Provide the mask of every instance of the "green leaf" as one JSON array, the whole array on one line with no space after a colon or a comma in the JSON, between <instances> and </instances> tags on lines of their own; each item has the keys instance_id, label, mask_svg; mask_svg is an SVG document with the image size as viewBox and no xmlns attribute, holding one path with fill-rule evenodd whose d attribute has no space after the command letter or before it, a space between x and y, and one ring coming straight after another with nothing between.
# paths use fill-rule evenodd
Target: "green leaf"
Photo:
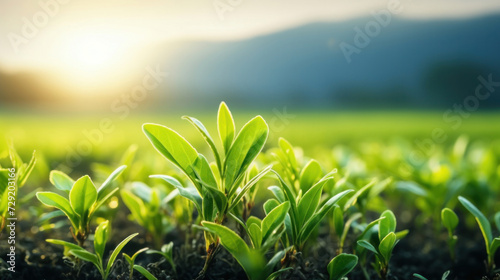
<instances>
[{"instance_id":1,"label":"green leaf","mask_svg":"<svg viewBox=\"0 0 500 280\"><path fill-rule=\"evenodd\" d=\"M56 210L51 212L42 214L38 220L39 223L41 224L52 219L56 217L64 216L66 214L62 211L60 210Z\"/></svg>"},{"instance_id":2,"label":"green leaf","mask_svg":"<svg viewBox=\"0 0 500 280\"><path fill-rule=\"evenodd\" d=\"M161 125L153 124L143 124L143 131L157 151L179 168L193 181L196 179L192 170L192 167L198 158L198 153L188 141L172 129Z\"/></svg>"},{"instance_id":3,"label":"green leaf","mask_svg":"<svg viewBox=\"0 0 500 280\"><path fill-rule=\"evenodd\" d=\"M395 232L396 226L396 218L394 214L391 210L387 210L382 213L380 217L385 219L380 220L379 223L379 240L381 240L385 238L389 233L394 232Z\"/></svg>"},{"instance_id":4,"label":"green leaf","mask_svg":"<svg viewBox=\"0 0 500 280\"><path fill-rule=\"evenodd\" d=\"M262 240L262 233L261 229L257 223L251 223L248 227L248 233L249 235L254 248L256 249L260 249L263 238Z\"/></svg>"},{"instance_id":5,"label":"green leaf","mask_svg":"<svg viewBox=\"0 0 500 280\"><path fill-rule=\"evenodd\" d=\"M284 156L285 156L286 162L284 163L287 168L291 171L294 176L296 176L299 174L296 174L298 169L297 159L296 158L293 147L286 139L282 138L281 137L278 141L279 146Z\"/></svg>"},{"instance_id":6,"label":"green leaf","mask_svg":"<svg viewBox=\"0 0 500 280\"><path fill-rule=\"evenodd\" d=\"M97 190L98 194L98 199L96 200L100 201L104 199L103 198L107 196L108 193L110 188L112 187L112 183L120 176L127 167L126 165L122 165L112 172L108 177Z\"/></svg>"},{"instance_id":7,"label":"green leaf","mask_svg":"<svg viewBox=\"0 0 500 280\"><path fill-rule=\"evenodd\" d=\"M287 201L287 200L283 191L280 187L276 186L271 186L267 188L274 194L274 195L279 203L283 203L283 202ZM295 201L294 199L293 201Z\"/></svg>"},{"instance_id":8,"label":"green leaf","mask_svg":"<svg viewBox=\"0 0 500 280\"><path fill-rule=\"evenodd\" d=\"M26 165L24 170L23 171L20 175L18 179L18 187L22 187L26 182L29 176L33 170L36 163L36 159L35 157L36 151L34 151L31 158L30 162Z\"/></svg>"},{"instance_id":9,"label":"green leaf","mask_svg":"<svg viewBox=\"0 0 500 280\"><path fill-rule=\"evenodd\" d=\"M450 234L454 231L457 226L459 222L458 216L456 215L454 211L448 208L444 208L441 213L441 217L443 226L447 229Z\"/></svg>"},{"instance_id":10,"label":"green leaf","mask_svg":"<svg viewBox=\"0 0 500 280\"><path fill-rule=\"evenodd\" d=\"M214 221L216 216L216 212L217 208L215 207L214 206L214 200L210 192L205 188L203 191L204 191L202 205L202 215L204 220L210 221Z\"/></svg>"},{"instance_id":11,"label":"green leaf","mask_svg":"<svg viewBox=\"0 0 500 280\"><path fill-rule=\"evenodd\" d=\"M75 213L81 217L81 221L85 221L91 209L92 205L96 202L97 198L97 191L89 176L83 176L75 182L71 190L69 195L70 201L71 206Z\"/></svg>"},{"instance_id":12,"label":"green leaf","mask_svg":"<svg viewBox=\"0 0 500 280\"><path fill-rule=\"evenodd\" d=\"M97 256L85 250L84 250L73 249L69 251L69 253L85 261L93 263L99 270L100 271L102 271L102 267L100 262L99 261Z\"/></svg>"},{"instance_id":13,"label":"green leaf","mask_svg":"<svg viewBox=\"0 0 500 280\"><path fill-rule=\"evenodd\" d=\"M74 250L84 250L83 248L75 244L61 240L53 239L46 239L46 242L58 245L61 245L67 248Z\"/></svg>"},{"instance_id":14,"label":"green leaf","mask_svg":"<svg viewBox=\"0 0 500 280\"><path fill-rule=\"evenodd\" d=\"M66 174L60 171L54 170L50 172L49 179L50 181L57 189L62 190L68 192L70 191L75 182L73 179L72 179Z\"/></svg>"},{"instance_id":15,"label":"green leaf","mask_svg":"<svg viewBox=\"0 0 500 280\"><path fill-rule=\"evenodd\" d=\"M290 203L289 202L285 202L272 210L262 221L262 236L263 236L262 240L265 242L273 233L276 230L282 225L290 207Z\"/></svg>"},{"instance_id":16,"label":"green leaf","mask_svg":"<svg viewBox=\"0 0 500 280\"><path fill-rule=\"evenodd\" d=\"M495 224L497 228L498 231L500 231L500 212L497 212L494 217Z\"/></svg>"},{"instance_id":17,"label":"green leaf","mask_svg":"<svg viewBox=\"0 0 500 280\"><path fill-rule=\"evenodd\" d=\"M342 210L339 206L336 206L334 209L333 216L333 220L336 234L340 237L342 235L344 228L344 218L343 216L344 214Z\"/></svg>"},{"instance_id":18,"label":"green leaf","mask_svg":"<svg viewBox=\"0 0 500 280\"><path fill-rule=\"evenodd\" d=\"M498 238L494 238L491 243L490 250L490 255L494 256L494 255L496 251L500 246L500 237L496 237Z\"/></svg>"},{"instance_id":19,"label":"green leaf","mask_svg":"<svg viewBox=\"0 0 500 280\"><path fill-rule=\"evenodd\" d=\"M200 186L207 186L218 190L217 182L214 175L209 163L207 159L201 154L199 154L198 157L193 166L193 171L196 179L194 183L199 185L198 189L202 187Z\"/></svg>"},{"instance_id":20,"label":"green leaf","mask_svg":"<svg viewBox=\"0 0 500 280\"><path fill-rule=\"evenodd\" d=\"M269 199L264 203L263 208L266 215L279 205L281 204L275 199Z\"/></svg>"},{"instance_id":21,"label":"green leaf","mask_svg":"<svg viewBox=\"0 0 500 280\"><path fill-rule=\"evenodd\" d=\"M192 117L186 116L182 117L187 120L201 133L207 144L208 144L212 151L218 167L219 169L222 168L222 164L219 153L213 140L208 131L202 123L197 119Z\"/></svg>"},{"instance_id":22,"label":"green leaf","mask_svg":"<svg viewBox=\"0 0 500 280\"><path fill-rule=\"evenodd\" d=\"M231 211L240 201L245 194L246 193L262 178L271 170L272 166L269 166L265 168L251 179L245 185L236 195L234 199L233 198L229 208L228 211ZM228 197L232 197L233 195L234 194L230 193L229 192Z\"/></svg>"},{"instance_id":23,"label":"green leaf","mask_svg":"<svg viewBox=\"0 0 500 280\"><path fill-rule=\"evenodd\" d=\"M396 236L394 232L390 232L383 238L379 245L379 249L380 253L387 263L389 262L392 252L396 242Z\"/></svg>"},{"instance_id":24,"label":"green leaf","mask_svg":"<svg viewBox=\"0 0 500 280\"><path fill-rule=\"evenodd\" d=\"M304 194L306 192L314 185L315 181L316 182L320 179L323 173L321 166L316 160L312 159L305 166L300 174L300 178L299 182L300 188Z\"/></svg>"},{"instance_id":25,"label":"green leaf","mask_svg":"<svg viewBox=\"0 0 500 280\"><path fill-rule=\"evenodd\" d=\"M365 240L358 240L357 243L360 246L378 255L379 253L375 247L367 241Z\"/></svg>"},{"instance_id":26,"label":"green leaf","mask_svg":"<svg viewBox=\"0 0 500 280\"><path fill-rule=\"evenodd\" d=\"M492 241L493 237L492 236L491 226L489 222L486 217L482 214L480 210L475 207L470 201L465 198L461 196L458 197L458 198L461 204L475 217L478 224L483 235L488 254L489 256L490 252L490 245Z\"/></svg>"},{"instance_id":27,"label":"green leaf","mask_svg":"<svg viewBox=\"0 0 500 280\"><path fill-rule=\"evenodd\" d=\"M416 273L415 274L414 272L413 277L417 278L421 280L428 280L428 279L421 275Z\"/></svg>"},{"instance_id":28,"label":"green leaf","mask_svg":"<svg viewBox=\"0 0 500 280\"><path fill-rule=\"evenodd\" d=\"M316 211L320 201L322 193L323 187L327 184L333 185L333 179L330 178L325 180L321 180L308 190L300 200L297 207L298 217L298 221L299 225L303 224L310 218L311 218Z\"/></svg>"},{"instance_id":29,"label":"green leaf","mask_svg":"<svg viewBox=\"0 0 500 280\"><path fill-rule=\"evenodd\" d=\"M419 196L423 196L424 197L428 195L428 192L417 184L417 183L409 181L400 181L396 183L396 189L399 190L409 192Z\"/></svg>"},{"instance_id":30,"label":"green leaf","mask_svg":"<svg viewBox=\"0 0 500 280\"><path fill-rule=\"evenodd\" d=\"M149 177L152 178L159 178L164 180L168 183L173 186L178 190L180 195L188 199L193 202L199 213L202 213L202 198L198 192L195 188L191 187L184 188L180 182L176 179L173 177L166 175L153 175Z\"/></svg>"},{"instance_id":31,"label":"green leaf","mask_svg":"<svg viewBox=\"0 0 500 280\"><path fill-rule=\"evenodd\" d=\"M227 154L233 142L235 131L235 126L233 118L227 106L224 102L221 102L218 112L217 122L217 126L219 134L225 153Z\"/></svg>"},{"instance_id":32,"label":"green leaf","mask_svg":"<svg viewBox=\"0 0 500 280\"><path fill-rule=\"evenodd\" d=\"M109 275L109 273L113 265L116 258L125 245L133 238L139 234L137 233L135 233L130 235L121 242L118 245L114 250L111 255L108 261L106 268L105 275Z\"/></svg>"},{"instance_id":33,"label":"green leaf","mask_svg":"<svg viewBox=\"0 0 500 280\"><path fill-rule=\"evenodd\" d=\"M250 279L261 279L260 275L262 274L262 268L265 264L263 259L261 255L256 252L252 252L246 243L235 232L224 226L214 223L203 221L202 223L208 230L212 231L218 235L221 243L224 248L233 255L233 256L243 268Z\"/></svg>"},{"instance_id":34,"label":"green leaf","mask_svg":"<svg viewBox=\"0 0 500 280\"><path fill-rule=\"evenodd\" d=\"M310 235L314 229L318 226L323 219L326 214L334 207L336 203L346 195L353 190L345 190L331 198L310 218L299 233L299 239L298 239L300 243L304 243Z\"/></svg>"},{"instance_id":35,"label":"green leaf","mask_svg":"<svg viewBox=\"0 0 500 280\"><path fill-rule=\"evenodd\" d=\"M327 267L330 278L330 280L339 280L346 276L350 272L352 271L357 264L359 258L355 255L342 253L333 258L330 262Z\"/></svg>"},{"instance_id":36,"label":"green leaf","mask_svg":"<svg viewBox=\"0 0 500 280\"><path fill-rule=\"evenodd\" d=\"M146 279L151 280L157 280L157 278L151 274L151 273L141 266L137 265L134 265L133 268L144 276Z\"/></svg>"},{"instance_id":37,"label":"green leaf","mask_svg":"<svg viewBox=\"0 0 500 280\"><path fill-rule=\"evenodd\" d=\"M64 212L64 213L68 218L74 228L78 228L79 220L77 216L74 212L68 200L60 195L55 193L49 192L38 192L36 195L39 201L43 203L44 205L57 208Z\"/></svg>"},{"instance_id":38,"label":"green leaf","mask_svg":"<svg viewBox=\"0 0 500 280\"><path fill-rule=\"evenodd\" d=\"M109 234L109 228L108 230L109 221L105 221L101 223L100 223L98 227L96 229L94 236L94 249L96 253L96 254L101 261L104 260L104 253Z\"/></svg>"},{"instance_id":39,"label":"green leaf","mask_svg":"<svg viewBox=\"0 0 500 280\"><path fill-rule=\"evenodd\" d=\"M269 133L269 127L261 116L257 116L248 122L241 130L238 134L227 154L224 165L225 166L224 173L226 189L230 192L235 186L234 185L237 178L244 173L263 148Z\"/></svg>"},{"instance_id":40,"label":"green leaf","mask_svg":"<svg viewBox=\"0 0 500 280\"><path fill-rule=\"evenodd\" d=\"M146 212L146 208L143 201L128 190L122 189L120 193L123 201L131 213L133 218L141 225L145 225L148 223L145 219L146 215L145 210Z\"/></svg>"},{"instance_id":41,"label":"green leaf","mask_svg":"<svg viewBox=\"0 0 500 280\"><path fill-rule=\"evenodd\" d=\"M344 208L344 212L348 210L351 206L355 205L357 201L361 196L367 192L375 185L376 181L377 180L373 179L366 185L360 189L355 192L353 196L349 198L349 200L345 203Z\"/></svg>"}]
</instances>

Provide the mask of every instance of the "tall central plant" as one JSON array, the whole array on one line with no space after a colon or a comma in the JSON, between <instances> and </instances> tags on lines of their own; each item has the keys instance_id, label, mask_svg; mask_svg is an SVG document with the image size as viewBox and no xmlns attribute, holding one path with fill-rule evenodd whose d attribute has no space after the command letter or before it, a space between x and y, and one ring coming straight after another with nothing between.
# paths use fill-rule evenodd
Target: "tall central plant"
<instances>
[{"instance_id":1,"label":"tall central plant","mask_svg":"<svg viewBox=\"0 0 500 280\"><path fill-rule=\"evenodd\" d=\"M217 126L222 148L221 152L206 128L199 120L188 116L182 117L191 123L200 132L213 154L214 163L210 164L205 156L199 153L186 139L170 128L156 124L143 124L143 130L146 135L158 152L175 165L190 179L195 189L185 188L175 179L169 176L161 175L154 176L165 180L178 189L180 194L193 202L203 221L213 222L217 224L222 224L227 215L239 203L246 192L266 174L270 171L270 167L264 169L243 185L247 170L263 148L268 137L269 129L265 121L261 116L257 116L247 122L241 130L236 135L234 120L225 103L221 103L218 111ZM204 275L219 246L219 238L215 233L204 231L207 254L205 266L200 274Z\"/></svg>"}]
</instances>

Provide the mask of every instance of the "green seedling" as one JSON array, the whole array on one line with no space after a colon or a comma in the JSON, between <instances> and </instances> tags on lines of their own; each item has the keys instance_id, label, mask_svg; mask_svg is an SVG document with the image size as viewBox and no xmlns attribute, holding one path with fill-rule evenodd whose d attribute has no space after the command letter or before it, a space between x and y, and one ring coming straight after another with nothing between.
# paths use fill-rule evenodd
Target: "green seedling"
<instances>
[{"instance_id":1,"label":"green seedling","mask_svg":"<svg viewBox=\"0 0 500 280\"><path fill-rule=\"evenodd\" d=\"M249 247L245 241L232 230L224 226L210 222L202 222L202 225L219 236L222 246L228 250L243 268L249 279L253 280L268 279L274 279L281 273L288 269L282 269L273 273L274 268L285 255L285 251L279 251L268 263L265 258L265 254L270 247L274 246L281 236L284 231L284 221L290 206L289 201L278 205L268 201L266 209L267 215L262 221L255 217L250 217L244 226L251 242Z\"/></svg>"},{"instance_id":2,"label":"green seedling","mask_svg":"<svg viewBox=\"0 0 500 280\"><path fill-rule=\"evenodd\" d=\"M123 201L130 211L133 220L146 229L148 233L152 236L155 248L160 248L164 234L173 227L167 218L166 205L176 196L177 192L176 191L167 196L166 192L159 188L152 188L141 182L134 182L126 186L128 187L121 190L120 193Z\"/></svg>"},{"instance_id":3,"label":"green seedling","mask_svg":"<svg viewBox=\"0 0 500 280\"><path fill-rule=\"evenodd\" d=\"M427 278L419 274L415 273L414 272L413 276L418 279L423 280L428 280ZM441 280L447 280L448 277L450 273L450 271L447 271L442 275Z\"/></svg>"},{"instance_id":4,"label":"green seedling","mask_svg":"<svg viewBox=\"0 0 500 280\"><path fill-rule=\"evenodd\" d=\"M171 242L162 246L161 251L155 250L149 250L145 253L150 254L158 254L164 257L164 259L168 261L172 268L175 274L176 272L177 274L176 266L174 262L173 255L173 242Z\"/></svg>"},{"instance_id":5,"label":"green seedling","mask_svg":"<svg viewBox=\"0 0 500 280\"><path fill-rule=\"evenodd\" d=\"M357 213L352 214L346 222L344 222L344 214L340 206L335 206L333 213L333 218L334 230L339 240L339 247L336 253L340 254L343 252L345 241L350 228L353 223L358 219L362 218L362 214L357 212Z\"/></svg>"},{"instance_id":6,"label":"green seedling","mask_svg":"<svg viewBox=\"0 0 500 280\"><path fill-rule=\"evenodd\" d=\"M448 245L450 253L450 256L453 262L455 261L455 246L457 242L458 238L454 233L455 230L458 225L459 221L458 217L453 210L452 210L448 208L444 208L441 213L441 219L443 226L447 229L448 233Z\"/></svg>"},{"instance_id":7,"label":"green seedling","mask_svg":"<svg viewBox=\"0 0 500 280\"><path fill-rule=\"evenodd\" d=\"M487 259L486 264L487 272L490 273L495 269L494 257L497 250L500 246L500 237L493 238L491 226L488 220L480 210L468 200L461 196L458 199L463 206L474 216L481 231L485 242L486 249L487 255Z\"/></svg>"},{"instance_id":8,"label":"green seedling","mask_svg":"<svg viewBox=\"0 0 500 280\"><path fill-rule=\"evenodd\" d=\"M89 176L83 176L75 182L67 175L59 171L52 171L50 174L50 181L55 187L64 193L67 197L58 194L53 192L37 192L36 196L40 202L47 206L54 207L60 210L52 213L51 218L62 215L66 215L70 222L71 226L70 230L74 238L78 245L83 247L85 241L90 233L90 224L93 217L97 210L110 198L118 191L118 187L113 189L113 182L127 166L121 166L113 172L99 188L96 187Z\"/></svg>"},{"instance_id":9,"label":"green seedling","mask_svg":"<svg viewBox=\"0 0 500 280\"><path fill-rule=\"evenodd\" d=\"M401 238L405 236L408 232L406 231L395 233L396 225L396 219L392 211L386 210L381 214L381 218L378 222L378 240L369 242L368 240L358 240L357 244L365 249L374 253L376 261L372 264L380 278L386 280L389 270L389 263L394 248Z\"/></svg>"},{"instance_id":10,"label":"green seedling","mask_svg":"<svg viewBox=\"0 0 500 280\"><path fill-rule=\"evenodd\" d=\"M125 259L129 264L130 269L129 270L129 276L131 280L133 280L133 274L135 261L138 255L143 252L148 250L149 248L146 247L139 250L131 256L125 253L122 254Z\"/></svg>"},{"instance_id":11,"label":"green seedling","mask_svg":"<svg viewBox=\"0 0 500 280\"><path fill-rule=\"evenodd\" d=\"M186 189L175 179L169 176L155 176L165 180L179 189L179 194L192 201L195 205L202 220L221 224L232 210L240 203L243 196L266 174L270 171L270 167L264 169L244 185L242 183L249 167L262 150L269 134L269 127L261 116L257 116L244 125L238 134L235 133L235 127L233 118L225 103L221 103L218 113L217 127L222 146L222 153L218 150L217 146L205 126L197 119L190 117L184 117L200 132L210 148L216 163L210 164L205 156L199 153L186 139L170 128L156 124L143 124L144 133L159 153L176 166L186 175L194 186L196 191ZM199 275L204 275L217 250L219 243L218 237L211 232L205 232L205 238L207 254L206 263Z\"/></svg>"},{"instance_id":12,"label":"green seedling","mask_svg":"<svg viewBox=\"0 0 500 280\"><path fill-rule=\"evenodd\" d=\"M24 163L21 157L17 153L13 145L9 145L9 156L11 164L10 168L3 168L0 164L0 233L1 233L6 224L6 219L8 215L13 216L15 215L16 199L18 194L18 190L25 184L36 163L35 153L34 151L29 163Z\"/></svg>"},{"instance_id":13,"label":"green seedling","mask_svg":"<svg viewBox=\"0 0 500 280\"><path fill-rule=\"evenodd\" d=\"M358 262L358 257L355 255L342 253L333 258L328 265L327 268L330 280L340 280L344 277L354 269Z\"/></svg>"},{"instance_id":14,"label":"green seedling","mask_svg":"<svg viewBox=\"0 0 500 280\"><path fill-rule=\"evenodd\" d=\"M301 251L312 232L317 228L327 213L335 207L336 203L353 190L348 190L341 192L330 198L325 203L321 203L322 189L329 184L333 184L333 179L330 177L323 178L318 181L303 195L299 192L299 196L295 192L281 177L277 172L276 174L282 187L274 186L269 187L278 201L283 204L286 200L290 202L290 207L288 215L285 221L287 236L286 244L293 247L293 251Z\"/></svg>"},{"instance_id":15,"label":"green seedling","mask_svg":"<svg viewBox=\"0 0 500 280\"><path fill-rule=\"evenodd\" d=\"M55 244L64 246L68 253L84 261L94 264L100 273L103 280L106 280L109 276L114 263L121 250L132 239L139 234L135 233L127 237L117 245L110 256L106 264L104 264L104 254L105 248L109 235L109 221L104 221L96 228L94 236L94 249L95 253L92 253L75 244L60 240L48 239L45 241Z\"/></svg>"}]
</instances>

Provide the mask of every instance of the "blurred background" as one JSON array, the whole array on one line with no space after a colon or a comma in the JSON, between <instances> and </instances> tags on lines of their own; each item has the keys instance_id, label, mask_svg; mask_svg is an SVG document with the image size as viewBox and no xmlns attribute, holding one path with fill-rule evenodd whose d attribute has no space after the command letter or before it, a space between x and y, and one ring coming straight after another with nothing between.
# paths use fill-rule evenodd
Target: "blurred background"
<instances>
[{"instance_id":1,"label":"blurred background","mask_svg":"<svg viewBox=\"0 0 500 280\"><path fill-rule=\"evenodd\" d=\"M310 1L213 0L205 1L108 1L52 0L30 1L0 0L0 147L5 147L6 139L10 139L29 153L34 148L52 156L51 169L75 155L85 157L82 141L91 143L91 153L104 161L109 152L134 143L147 145L140 126L145 122L158 122L194 136L197 132L179 118L187 113L203 121L210 130L214 128L217 106L222 100L227 102L241 127L249 116L261 113L271 125L270 146L275 145L279 135L309 149L360 139L406 137L413 144L432 136L436 127L443 130L447 141L454 141L458 135L466 134L485 141L499 136L500 80L500 2L495 0L473 1L440 0L428 1L343 1L314 0Z\"/></svg>"}]
</instances>

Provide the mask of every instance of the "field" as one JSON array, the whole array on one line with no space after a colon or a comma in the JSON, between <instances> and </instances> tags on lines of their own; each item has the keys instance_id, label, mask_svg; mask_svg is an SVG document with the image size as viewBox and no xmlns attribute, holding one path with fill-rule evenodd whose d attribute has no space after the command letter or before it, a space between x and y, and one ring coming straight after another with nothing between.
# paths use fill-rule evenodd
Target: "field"
<instances>
[{"instance_id":1,"label":"field","mask_svg":"<svg viewBox=\"0 0 500 280\"><path fill-rule=\"evenodd\" d=\"M381 111L309 112L282 108L250 111L231 108L231 114L222 105L220 111L197 111L120 115L55 114L7 112L0 113L1 134L0 159L5 185L0 191L3 203L9 201L7 188L9 168L16 167L15 216L4 211L2 218L16 217L15 267L21 274L10 274L8 235L12 235L10 227L3 227L0 248L4 262L0 266L0 279L28 279L35 275L48 279L134 279L340 279L346 275L349 279L439 279L449 271L448 279L499 279L496 268L500 260L494 253L500 244L500 159L500 112L474 112L466 116L454 114L443 117L444 111ZM183 115L194 117L204 124L211 137L203 137L204 129L181 119ZM110 260L106 271L107 257L122 240L126 241L114 264ZM58 193L71 204L67 211L49 192ZM156 250L139 253L136 260L128 257L145 247ZM237 137L239 130L251 119L251 125ZM36 162L30 172L30 159L34 150ZM24 164L15 155L8 143L12 143ZM145 123L161 124L171 129L151 125L143 127ZM184 142L173 130L183 136L194 148ZM231 133L232 112L236 129ZM266 122L251 118L260 114ZM168 175L151 179L150 175Z\"/></svg>"}]
</instances>

